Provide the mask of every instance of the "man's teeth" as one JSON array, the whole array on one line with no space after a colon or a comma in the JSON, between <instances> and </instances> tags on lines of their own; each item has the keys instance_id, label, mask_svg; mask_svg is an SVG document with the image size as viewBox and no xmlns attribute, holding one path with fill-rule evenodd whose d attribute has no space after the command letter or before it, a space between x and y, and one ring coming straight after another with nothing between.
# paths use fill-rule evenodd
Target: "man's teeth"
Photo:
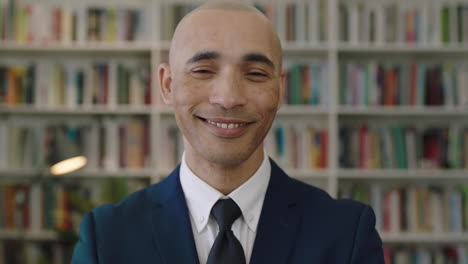
<instances>
[{"instance_id":1,"label":"man's teeth","mask_svg":"<svg viewBox=\"0 0 468 264\"><path fill-rule=\"evenodd\" d=\"M246 123L228 123L230 124L224 123L218 123L213 121L207 120L208 123L225 129L229 129L236 128L246 125Z\"/></svg>"}]
</instances>

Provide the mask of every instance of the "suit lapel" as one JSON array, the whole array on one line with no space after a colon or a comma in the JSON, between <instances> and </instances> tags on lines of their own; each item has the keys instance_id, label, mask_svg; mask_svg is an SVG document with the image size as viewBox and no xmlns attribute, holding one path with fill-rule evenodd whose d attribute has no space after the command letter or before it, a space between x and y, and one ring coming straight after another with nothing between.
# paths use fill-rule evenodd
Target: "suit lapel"
<instances>
[{"instance_id":1,"label":"suit lapel","mask_svg":"<svg viewBox=\"0 0 468 264\"><path fill-rule=\"evenodd\" d=\"M179 181L179 166L164 181L157 185L155 185L153 190L150 190L150 195L155 203L152 212L153 236L158 251L162 258L166 264L178 263L191 264L199 264L198 257L192 231L192 229L184 194Z\"/></svg>"},{"instance_id":2,"label":"suit lapel","mask_svg":"<svg viewBox=\"0 0 468 264\"><path fill-rule=\"evenodd\" d=\"M300 207L296 202L294 194L289 187L291 181L285 173L270 159L272 167L270 181L265 198L259 222L254 246L250 262L251 264L274 263L288 263L288 258L294 245L301 217Z\"/></svg>"}]
</instances>

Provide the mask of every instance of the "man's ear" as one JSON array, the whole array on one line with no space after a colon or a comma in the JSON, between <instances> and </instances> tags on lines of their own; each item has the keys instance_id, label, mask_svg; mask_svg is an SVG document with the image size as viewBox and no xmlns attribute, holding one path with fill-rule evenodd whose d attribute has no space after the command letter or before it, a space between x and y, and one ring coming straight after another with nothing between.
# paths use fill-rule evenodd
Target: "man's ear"
<instances>
[{"instance_id":1,"label":"man's ear","mask_svg":"<svg viewBox=\"0 0 468 264\"><path fill-rule=\"evenodd\" d=\"M160 93L164 103L167 104L171 105L173 102L173 92L171 88L172 77L171 76L170 65L167 63L162 63L159 65L158 72L160 91Z\"/></svg>"},{"instance_id":2,"label":"man's ear","mask_svg":"<svg viewBox=\"0 0 468 264\"><path fill-rule=\"evenodd\" d=\"M280 109L284 101L286 85L286 75L287 75L285 71L283 69L280 74L280 76L279 99L277 109L278 110Z\"/></svg>"}]
</instances>

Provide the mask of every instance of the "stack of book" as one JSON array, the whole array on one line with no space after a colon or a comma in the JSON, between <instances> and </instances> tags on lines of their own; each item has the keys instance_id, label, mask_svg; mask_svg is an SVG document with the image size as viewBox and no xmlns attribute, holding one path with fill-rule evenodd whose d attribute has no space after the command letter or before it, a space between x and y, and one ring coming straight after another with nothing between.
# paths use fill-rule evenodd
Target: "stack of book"
<instances>
[{"instance_id":1,"label":"stack of book","mask_svg":"<svg viewBox=\"0 0 468 264\"><path fill-rule=\"evenodd\" d=\"M340 150L339 155L339 164L341 168L380 169L457 169L468 168L468 129L459 125L454 125L439 127L430 127L396 126L374 127L370 125L363 124L358 126L344 126L340 128L339 135Z\"/></svg>"},{"instance_id":2,"label":"stack of book","mask_svg":"<svg viewBox=\"0 0 468 264\"><path fill-rule=\"evenodd\" d=\"M328 132L326 129L317 127L312 125L291 123L279 123L273 125L270 132L265 140L265 147L268 154L282 167L290 169L324 169L328 167Z\"/></svg>"},{"instance_id":3,"label":"stack of book","mask_svg":"<svg viewBox=\"0 0 468 264\"><path fill-rule=\"evenodd\" d=\"M44 59L40 59L34 62L26 63L20 61L16 62L9 61L0 63L0 104L14 105L19 104L33 104L37 106L64 106L70 108L81 106L125 104L132 105L140 105L151 104L151 75L149 63L129 60L122 61L112 60L102 60L98 61L90 60L82 60L52 61Z\"/></svg>"},{"instance_id":4,"label":"stack of book","mask_svg":"<svg viewBox=\"0 0 468 264\"><path fill-rule=\"evenodd\" d=\"M342 105L365 106L375 106L379 105L388 106L464 106L468 105L468 64L461 62L442 62L438 63L421 61L415 62L388 62L369 61L365 62L345 62L340 65L340 102Z\"/></svg>"},{"instance_id":5,"label":"stack of book","mask_svg":"<svg viewBox=\"0 0 468 264\"><path fill-rule=\"evenodd\" d=\"M339 4L339 41L356 44L359 43L375 43L379 44L388 43L403 43L421 45L438 45L468 43L468 4L463 1L446 1L442 2L436 1L432 2L422 1L408 1L404 2L398 1L375 2L363 1L345 1L341 0Z\"/></svg>"},{"instance_id":6,"label":"stack of book","mask_svg":"<svg viewBox=\"0 0 468 264\"><path fill-rule=\"evenodd\" d=\"M377 230L389 233L399 233L403 232L418 233L432 233L436 234L445 233L460 233L468 230L468 185L433 185L415 184L394 186L390 185L383 185L375 183L368 186L364 185L345 185L340 188L340 197L354 199L371 205L376 215L376 226Z\"/></svg>"},{"instance_id":7,"label":"stack of book","mask_svg":"<svg viewBox=\"0 0 468 264\"><path fill-rule=\"evenodd\" d=\"M328 89L329 91L328 82L328 68L326 62L314 62L316 63L297 64L287 67L286 76L286 82L285 103L293 105L301 104L312 105L324 105L328 104L329 98Z\"/></svg>"},{"instance_id":8,"label":"stack of book","mask_svg":"<svg viewBox=\"0 0 468 264\"><path fill-rule=\"evenodd\" d=\"M12 0L2 0L0 3L0 41L7 41L16 43L31 44L60 43L65 44L80 41L104 41L108 42L137 41L142 41L149 40L149 30L146 28L148 24L145 8L131 8L133 7L120 8L100 6L67 5L52 3L35 3L30 1Z\"/></svg>"},{"instance_id":9,"label":"stack of book","mask_svg":"<svg viewBox=\"0 0 468 264\"><path fill-rule=\"evenodd\" d=\"M443 264L466 263L468 256L468 252L465 245L447 245L449 246L439 247L422 246L412 247L402 247L384 248L384 254L385 264L390 264L394 263L401 264L429 264L427 263Z\"/></svg>"}]
</instances>

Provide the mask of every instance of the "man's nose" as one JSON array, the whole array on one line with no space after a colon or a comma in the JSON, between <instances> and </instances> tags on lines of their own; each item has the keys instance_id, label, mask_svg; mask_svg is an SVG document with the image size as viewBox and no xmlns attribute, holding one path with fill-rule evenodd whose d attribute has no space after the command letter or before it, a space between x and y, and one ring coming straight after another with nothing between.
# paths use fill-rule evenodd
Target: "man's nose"
<instances>
[{"instance_id":1,"label":"man's nose","mask_svg":"<svg viewBox=\"0 0 468 264\"><path fill-rule=\"evenodd\" d=\"M231 72L227 72L219 76L216 80L212 88L210 96L210 103L219 106L223 108L228 109L245 105L247 101L247 97L246 92L242 84L241 78L236 74Z\"/></svg>"}]
</instances>

